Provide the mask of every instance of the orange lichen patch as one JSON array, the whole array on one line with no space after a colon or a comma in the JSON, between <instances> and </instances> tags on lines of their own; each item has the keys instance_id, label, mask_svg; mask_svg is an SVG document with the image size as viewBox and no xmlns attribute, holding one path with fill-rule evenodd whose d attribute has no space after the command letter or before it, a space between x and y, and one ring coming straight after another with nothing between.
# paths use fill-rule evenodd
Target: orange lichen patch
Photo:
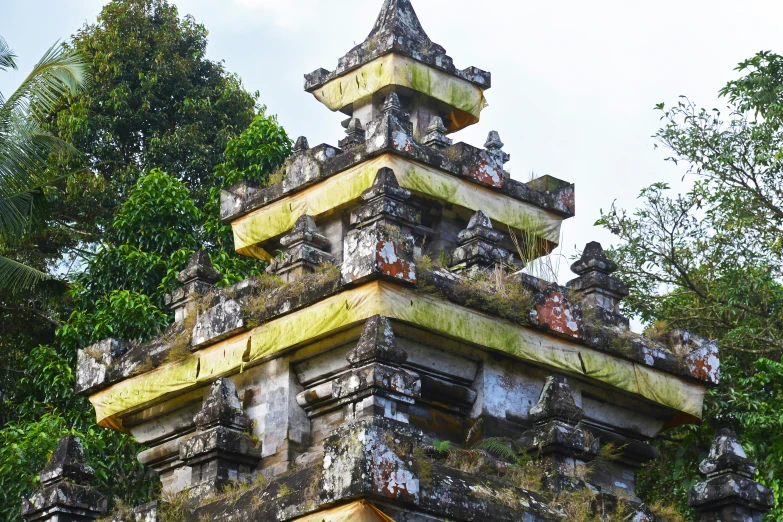
<instances>
[{"instance_id":1,"label":"orange lichen patch","mask_svg":"<svg viewBox=\"0 0 783 522\"><path fill-rule=\"evenodd\" d=\"M502 188L505 183L505 179L503 172L488 155L482 152L478 164L466 169L469 176L473 179L489 186L497 188Z\"/></svg>"},{"instance_id":2,"label":"orange lichen patch","mask_svg":"<svg viewBox=\"0 0 783 522\"><path fill-rule=\"evenodd\" d=\"M417 282L415 265L406 259L399 250L403 247L393 240L386 238L380 238L376 245L376 265L379 272L388 276L415 284Z\"/></svg>"},{"instance_id":3,"label":"orange lichen patch","mask_svg":"<svg viewBox=\"0 0 783 522\"><path fill-rule=\"evenodd\" d=\"M548 327L551 331L577 338L582 338L583 333L582 331L583 323L581 310L567 299L562 290L555 288L550 288L537 296L533 320L534 324Z\"/></svg>"}]
</instances>

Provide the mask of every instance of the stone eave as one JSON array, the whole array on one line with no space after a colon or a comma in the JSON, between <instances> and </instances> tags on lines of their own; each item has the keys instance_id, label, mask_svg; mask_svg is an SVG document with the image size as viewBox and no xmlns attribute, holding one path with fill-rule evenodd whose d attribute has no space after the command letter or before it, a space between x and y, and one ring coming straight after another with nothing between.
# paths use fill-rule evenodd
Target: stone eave
<instances>
[{"instance_id":1,"label":"stone eave","mask_svg":"<svg viewBox=\"0 0 783 522\"><path fill-rule=\"evenodd\" d=\"M456 143L444 151L423 146L409 138L405 140L390 139L379 146L366 142L345 151L324 144L313 149L331 149L333 154L315 155L313 159L319 162L320 174L318 181L322 181L377 157L389 153L420 163L515 199L567 218L575 216L574 185L550 176L544 176L526 183L515 180L504 173L501 186L494 186L480 181L470 174L486 168L487 158L482 155L485 151L465 143ZM221 221L229 224L258 209L307 189L310 185L302 185L285 189L282 182L261 189L243 181L222 191L221 202Z\"/></svg>"},{"instance_id":2,"label":"stone eave","mask_svg":"<svg viewBox=\"0 0 783 522\"><path fill-rule=\"evenodd\" d=\"M368 52L362 52L367 40L350 51L346 56L353 55L352 59L345 60L349 65L338 67L332 72L322 68L305 75L305 83L304 90L311 93L329 82L346 75L377 59L389 54L395 54L413 59L422 64L470 83L484 90L490 89L492 85L490 72L471 66L461 70L450 64L446 64L436 56L405 49L399 46L374 49Z\"/></svg>"},{"instance_id":3,"label":"stone eave","mask_svg":"<svg viewBox=\"0 0 783 522\"><path fill-rule=\"evenodd\" d=\"M317 221L321 216L329 214L359 201L361 194L371 186L379 168L387 167L394 170L400 185L419 195L455 205L473 212L483 210L495 221L511 228L518 232L526 230L544 239L553 248L558 244L563 216L550 210L546 210L483 185L475 184L465 179L396 154L383 154L327 178L298 192L265 204L258 209L232 221L236 251L240 254L267 260L272 257L263 247L264 243L275 239L289 231L300 216L309 215ZM537 229L531 231L531 224Z\"/></svg>"},{"instance_id":4,"label":"stone eave","mask_svg":"<svg viewBox=\"0 0 783 522\"><path fill-rule=\"evenodd\" d=\"M447 132L452 133L479 122L481 112L488 104L484 95L484 89L471 82L433 66L397 53L387 53L350 71L338 75L309 91L320 102L333 112L341 111L351 115L355 103L366 99L389 88L404 89L430 98L449 108L442 112L447 122Z\"/></svg>"},{"instance_id":5,"label":"stone eave","mask_svg":"<svg viewBox=\"0 0 783 522\"><path fill-rule=\"evenodd\" d=\"M105 382L89 391L99 424L123 430L120 418L132 412L205 385L219 377L234 374L295 348L350 328L375 315L382 315L480 348L502 352L528 363L556 369L564 373L599 382L662 405L682 414L680 420L700 419L703 395L710 383L693 375L676 375L655 366L657 359L643 355L641 360L631 360L632 350L622 355L601 350L609 347L598 344L592 347L582 340L554 336L550 331L523 326L462 306L457 306L451 301L384 281L373 281L361 286L344 290L313 303L299 302L304 307L292 312L286 307L286 311L262 325L205 347L185 357L96 390L109 384ZM680 368L682 374L688 369Z\"/></svg>"},{"instance_id":6,"label":"stone eave","mask_svg":"<svg viewBox=\"0 0 783 522\"><path fill-rule=\"evenodd\" d=\"M428 66L452 75L457 78L464 80L484 90L490 89L492 85L491 73L472 66L461 70L453 66L449 67L438 63L437 57L433 57L425 54L407 51L397 48L389 48L382 50L376 50L366 54L358 61L349 66L329 71L322 68L305 75L305 92L312 92L327 83L360 68L364 65L388 54L396 54L408 57ZM353 49L360 49L360 45Z\"/></svg>"}]
</instances>

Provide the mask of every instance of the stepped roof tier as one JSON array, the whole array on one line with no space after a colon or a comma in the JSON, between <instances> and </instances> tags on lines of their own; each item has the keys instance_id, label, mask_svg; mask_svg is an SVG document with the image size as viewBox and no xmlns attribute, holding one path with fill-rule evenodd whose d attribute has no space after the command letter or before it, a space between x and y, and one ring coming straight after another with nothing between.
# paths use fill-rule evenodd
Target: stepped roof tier
<instances>
[{"instance_id":1,"label":"stepped roof tier","mask_svg":"<svg viewBox=\"0 0 783 522\"><path fill-rule=\"evenodd\" d=\"M720 380L717 343L678 330L651 338L632 332L620 305L629 292L600 243L589 243L572 269L577 276L565 286L533 275L530 263L552 251L559 241L561 222L575 215L574 186L548 175L522 184L503 169L509 158L499 134L491 130L482 148L452 141L447 133L477 121L490 76L476 69L456 70L443 48L429 41L408 0L386 0L370 37L342 59L336 71L309 74L306 87L331 108L349 114L340 144L311 146L302 136L269 187L243 182L222 191L221 218L233 227L236 252L263 260L266 273L227 288L216 287L222 278L205 252L197 252L178 278L183 285L166 299L176 320L160 337L144 344L112 338L78 352L77 392L89 397L101 426L128 432L147 448L138 459L160 475L166 495L187 495L192 508L187 520L372 521L470 521L488 517L500 522L569 520L567 505L615 513L628 520L663 522L635 494L635 471L658 455L650 440L666 429L701 419L705 393ZM725 433L706 470L707 480L694 488L693 505L711 521L718 513L741 512L756 516L769 509L769 493L749 494L754 486L748 462L721 458L735 440ZM130 519L160 521L161 502L134 509ZM471 109L445 94L464 89L479 104ZM486 440L507 444L502 455L483 449ZM610 443L618 449L616 459L605 459L600 447ZM746 494L735 496L728 488L737 474Z\"/></svg>"},{"instance_id":2,"label":"stepped roof tier","mask_svg":"<svg viewBox=\"0 0 783 522\"><path fill-rule=\"evenodd\" d=\"M415 105L424 105L443 119L448 132L453 132L479 121L480 112L487 106L483 92L491 87L491 74L475 67L469 67L463 70L457 69L443 47L433 42L423 29L410 0L384 0L384 5L368 37L339 60L337 68L331 72L322 68L306 76L305 89L331 110L341 111L350 116L361 116L373 99L382 100L392 87L404 98L416 99ZM417 134L421 133L429 124L418 125ZM414 113L414 122L419 120Z\"/></svg>"}]
</instances>

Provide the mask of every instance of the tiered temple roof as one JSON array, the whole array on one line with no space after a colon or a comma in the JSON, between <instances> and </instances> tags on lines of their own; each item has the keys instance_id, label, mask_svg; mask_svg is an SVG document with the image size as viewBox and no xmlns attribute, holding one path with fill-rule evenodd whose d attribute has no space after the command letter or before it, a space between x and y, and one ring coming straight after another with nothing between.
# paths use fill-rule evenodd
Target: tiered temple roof
<instances>
[{"instance_id":1,"label":"tiered temple roof","mask_svg":"<svg viewBox=\"0 0 783 522\"><path fill-rule=\"evenodd\" d=\"M147 448L138 458L161 476L164 493L188 497L189 520L368 521L573 520L572 507L597 516L614 513L638 521L662 521L635 495L635 471L658 454L649 441L667 428L701 419L704 394L719 381L717 344L679 331L657 341L631 332L619 306L627 291L599 243L589 243L573 268L577 276L567 287L533 277L525 267L557 246L562 221L575 216L575 186L547 175L522 184L503 168L510 158L498 133L491 130L482 149L446 136L479 121L492 76L478 68L457 69L443 47L429 40L409 0L386 0L369 37L341 58L335 71L320 69L306 76L305 88L331 110L346 113L345 136L338 145L312 146L300 136L275 185L236 184L222 193L221 218L233 227L237 253L268 261L267 274L224 289L215 286L221 279L205 252L197 253L181 275L182 288L169 296L176 322L159 338L141 345L113 338L78 352L78 392L91 398L100 425L130 433ZM704 468L708 481L695 487L691 501L709 520L733 510L754 516L769 509L769 496L750 478L748 463L726 454L742 452L725 433ZM164 502L133 509L129 519L163 520ZM601 447L611 443L619 449L615 459L601 460ZM96 505L75 520L93 520L103 507L96 495ZM45 513L47 499L41 496L26 513Z\"/></svg>"}]
</instances>

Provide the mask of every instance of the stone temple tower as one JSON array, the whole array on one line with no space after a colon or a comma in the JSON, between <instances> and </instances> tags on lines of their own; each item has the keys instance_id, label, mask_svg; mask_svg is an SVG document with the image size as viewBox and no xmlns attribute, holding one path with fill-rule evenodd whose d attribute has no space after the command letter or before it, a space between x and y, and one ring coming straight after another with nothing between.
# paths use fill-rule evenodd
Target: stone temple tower
<instances>
[{"instance_id":1,"label":"stone temple tower","mask_svg":"<svg viewBox=\"0 0 783 522\"><path fill-rule=\"evenodd\" d=\"M631 332L617 305L628 292L598 243L589 243L572 269L577 276L565 287L535 277L525 267L557 246L561 221L575 216L575 186L549 176L522 183L503 170L509 159L498 132L490 132L482 148L452 141L452 134L479 121L492 75L474 66L459 70L443 48L428 38L409 0L386 0L368 38L339 59L335 70L319 69L306 76L305 89L330 110L345 113L345 137L336 145L311 145L302 136L271 186L238 183L222 192L222 219L233 226L236 252L268 262L267 274L228 288L214 286L221 278L204 252L197 253L179 277L183 287L168 298L177 320L160 338L141 346L112 338L79 352L78 392L89 397L101 426L130 433L147 448L138 459L161 476L165 497L187 496L188 521L527 521L600 519L662 521L635 493L636 469L658 455L649 440L667 428L700 421L704 393L718 381L717 344L678 331L657 342ZM723 432L703 470L709 478L693 490L692 501L708 520L757 520L771 505L770 493L752 480L752 470L733 434ZM136 508L127 520L164 520L165 501ZM29 520L53 520L45 494L28 506ZM81 496L104 500L83 484ZM97 507L72 520L93 520Z\"/></svg>"}]
</instances>

